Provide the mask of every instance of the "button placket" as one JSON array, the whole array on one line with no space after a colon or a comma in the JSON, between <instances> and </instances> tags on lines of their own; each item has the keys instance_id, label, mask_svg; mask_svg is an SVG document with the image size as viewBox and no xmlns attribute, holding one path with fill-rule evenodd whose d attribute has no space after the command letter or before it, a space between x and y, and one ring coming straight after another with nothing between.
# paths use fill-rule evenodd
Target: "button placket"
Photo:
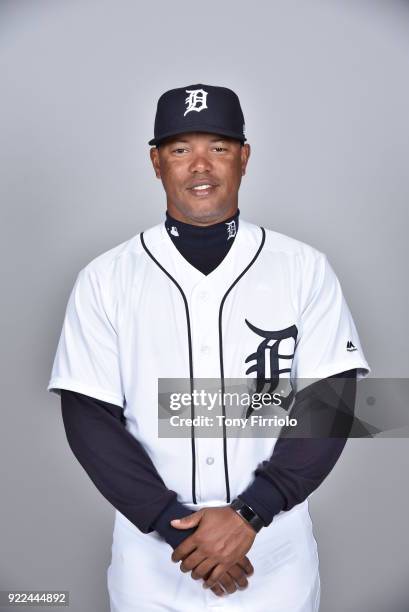
<instances>
[{"instance_id":1,"label":"button placket","mask_svg":"<svg viewBox=\"0 0 409 612\"><path fill-rule=\"evenodd\" d=\"M217 347L216 342L218 331L217 306L210 290L202 286L197 286L192 290L191 301L192 324L194 331L194 351L195 373L195 378L201 378L218 375L214 366L214 360L217 355Z\"/></svg>"},{"instance_id":2,"label":"button placket","mask_svg":"<svg viewBox=\"0 0 409 612\"><path fill-rule=\"evenodd\" d=\"M214 500L218 499L223 500L225 497L225 478L223 466L223 440L219 437L213 438L201 438L199 461L201 466L201 472L202 476L201 483L201 492L205 500Z\"/></svg>"},{"instance_id":3,"label":"button placket","mask_svg":"<svg viewBox=\"0 0 409 612\"><path fill-rule=\"evenodd\" d=\"M220 374L218 354L218 313L219 305L214 298L212 292L202 287L196 287L191 293L191 309L193 336L193 352L194 374L196 380L210 378L219 379ZM219 460L219 455L222 451L221 440L198 437L199 442L196 446L196 459L197 479L200 484L200 496L197 501L219 498L223 499L224 491L224 473ZM214 417L212 412L206 412L205 416Z\"/></svg>"}]
</instances>

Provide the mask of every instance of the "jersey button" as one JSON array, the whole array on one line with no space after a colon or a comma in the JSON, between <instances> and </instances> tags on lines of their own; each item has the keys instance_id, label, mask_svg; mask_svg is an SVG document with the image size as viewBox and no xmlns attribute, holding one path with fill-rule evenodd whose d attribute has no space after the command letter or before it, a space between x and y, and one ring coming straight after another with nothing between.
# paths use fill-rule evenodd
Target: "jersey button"
<instances>
[{"instance_id":1,"label":"jersey button","mask_svg":"<svg viewBox=\"0 0 409 612\"><path fill-rule=\"evenodd\" d=\"M201 301L207 301L208 297L208 293L205 291L203 291L199 293L198 296Z\"/></svg>"},{"instance_id":2,"label":"jersey button","mask_svg":"<svg viewBox=\"0 0 409 612\"><path fill-rule=\"evenodd\" d=\"M206 462L208 465L212 465L214 462L214 458L209 456L208 458L207 456Z\"/></svg>"},{"instance_id":3,"label":"jersey button","mask_svg":"<svg viewBox=\"0 0 409 612\"><path fill-rule=\"evenodd\" d=\"M209 354L211 351L211 347L207 345L202 345L200 351L204 354Z\"/></svg>"}]
</instances>

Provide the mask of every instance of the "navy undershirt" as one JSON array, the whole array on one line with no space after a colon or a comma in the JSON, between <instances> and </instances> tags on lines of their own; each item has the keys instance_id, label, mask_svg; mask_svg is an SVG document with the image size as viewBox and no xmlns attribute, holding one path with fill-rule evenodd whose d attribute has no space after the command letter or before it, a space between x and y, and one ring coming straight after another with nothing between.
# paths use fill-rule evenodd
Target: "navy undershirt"
<instances>
[{"instance_id":1,"label":"navy undershirt","mask_svg":"<svg viewBox=\"0 0 409 612\"><path fill-rule=\"evenodd\" d=\"M224 221L208 226L200 226L188 224L177 220L172 217L166 212L165 226L172 241L183 257L193 266L206 275L212 272L221 262L229 251L233 243L239 227L239 209L235 214Z\"/></svg>"}]
</instances>

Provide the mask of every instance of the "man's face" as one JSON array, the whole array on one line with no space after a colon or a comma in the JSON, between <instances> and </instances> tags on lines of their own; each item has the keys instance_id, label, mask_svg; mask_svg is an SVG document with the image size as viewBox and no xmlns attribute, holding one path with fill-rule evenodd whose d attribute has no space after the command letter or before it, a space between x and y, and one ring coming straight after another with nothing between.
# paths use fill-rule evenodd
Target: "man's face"
<instances>
[{"instance_id":1,"label":"man's face","mask_svg":"<svg viewBox=\"0 0 409 612\"><path fill-rule=\"evenodd\" d=\"M200 132L189 132L167 139L157 148L153 147L150 151L151 160L157 177L161 179L167 196L167 207L170 215L183 222L199 225L207 225L219 222L235 214L238 206L238 192L242 177L245 173L250 151L248 143L243 145L237 140L222 136Z\"/></svg>"}]
</instances>

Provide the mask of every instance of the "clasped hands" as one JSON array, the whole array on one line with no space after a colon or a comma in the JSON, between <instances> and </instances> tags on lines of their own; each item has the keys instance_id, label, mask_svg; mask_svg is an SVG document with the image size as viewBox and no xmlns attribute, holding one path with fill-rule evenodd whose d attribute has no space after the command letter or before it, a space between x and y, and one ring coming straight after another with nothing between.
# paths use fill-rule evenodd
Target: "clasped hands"
<instances>
[{"instance_id":1,"label":"clasped hands","mask_svg":"<svg viewBox=\"0 0 409 612\"><path fill-rule=\"evenodd\" d=\"M209 588L218 596L222 596L226 593L234 593L238 587L245 589L248 585L247 577L254 573L253 565L245 555L250 549L254 541L256 534L255 530L229 506L219 507L204 508L184 518L172 520L171 525L178 529L185 529L197 527L196 531L182 542L174 551L171 558L175 562L182 562L180 568L182 572L190 572L194 580L204 579L203 588Z\"/></svg>"}]
</instances>

